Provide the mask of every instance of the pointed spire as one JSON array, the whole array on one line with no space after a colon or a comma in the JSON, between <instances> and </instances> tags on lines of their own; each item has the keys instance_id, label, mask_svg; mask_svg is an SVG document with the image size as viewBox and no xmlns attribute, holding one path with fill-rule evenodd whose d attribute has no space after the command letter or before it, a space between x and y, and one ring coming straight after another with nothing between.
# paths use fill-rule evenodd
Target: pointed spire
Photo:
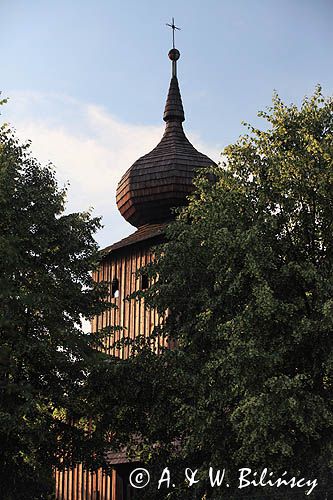
<instances>
[{"instance_id":1,"label":"pointed spire","mask_svg":"<svg viewBox=\"0 0 333 500\"><path fill-rule=\"evenodd\" d=\"M168 56L172 62L172 76L170 84L163 117L163 120L167 122L172 120L174 121L183 122L185 119L184 111L178 83L177 74L177 61L180 57L180 53L177 48L172 48L169 52Z\"/></svg>"},{"instance_id":2,"label":"pointed spire","mask_svg":"<svg viewBox=\"0 0 333 500\"><path fill-rule=\"evenodd\" d=\"M185 117L181 97L177 77L173 76L171 79L169 90L166 102L163 118L164 122L174 121L183 122L185 119Z\"/></svg>"}]
</instances>

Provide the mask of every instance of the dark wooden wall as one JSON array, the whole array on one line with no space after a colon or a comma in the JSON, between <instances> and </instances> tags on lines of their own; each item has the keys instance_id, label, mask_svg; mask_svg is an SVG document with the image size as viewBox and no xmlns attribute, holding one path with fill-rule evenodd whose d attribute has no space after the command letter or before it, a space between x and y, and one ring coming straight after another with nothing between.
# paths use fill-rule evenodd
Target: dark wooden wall
<instances>
[{"instance_id":1,"label":"dark wooden wall","mask_svg":"<svg viewBox=\"0 0 333 500\"><path fill-rule=\"evenodd\" d=\"M115 335L115 340L128 337L133 339L139 335L146 336L150 334L155 326L159 325L160 319L155 311L150 309L145 308L143 299L138 300L136 299L127 300L126 297L141 288L141 278L136 275L139 269L152 261L153 257L149 246L140 244L128 247L106 257L103 262L100 268L94 277L96 281L106 281L109 285L109 300L117 306L105 312L100 316L94 319L92 326L93 331L97 331L104 327L108 326L118 325L124 329ZM112 339L105 339L105 352L123 358L127 358L129 354L129 346L119 349L111 349ZM119 280L119 298L112 298L112 282L115 278Z\"/></svg>"},{"instance_id":2,"label":"dark wooden wall","mask_svg":"<svg viewBox=\"0 0 333 500\"><path fill-rule=\"evenodd\" d=\"M108 283L109 294L108 299L117 307L110 309L92 321L92 331L97 333L102 327L118 325L124 329L117 333L115 340L124 337L134 338L139 335L149 335L155 326L161 321L156 312L145 308L143 299L138 300L134 299L126 300L127 296L140 289L141 285L141 278L136 276L137 271L153 260L151 240L149 242L137 244L122 248L108 255L104 258L98 271L94 273L94 278L97 282L104 281ZM113 470L99 469L93 472L88 471L83 468L81 463L68 469L55 471L56 494L56 500L130 500L130 490L124 486L122 478ZM126 359L129 355L129 346L121 349L109 349L113 342L113 338L106 338L104 344L105 352ZM119 294L117 298L112 297L112 281L115 277L119 280ZM156 340L156 349L158 350L160 340Z\"/></svg>"}]
</instances>

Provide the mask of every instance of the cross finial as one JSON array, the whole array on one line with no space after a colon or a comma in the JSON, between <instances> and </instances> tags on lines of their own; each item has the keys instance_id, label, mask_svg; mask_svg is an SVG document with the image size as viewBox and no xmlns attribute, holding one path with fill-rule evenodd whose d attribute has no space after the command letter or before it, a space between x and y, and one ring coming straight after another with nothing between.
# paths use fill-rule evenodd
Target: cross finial
<instances>
[{"instance_id":1,"label":"cross finial","mask_svg":"<svg viewBox=\"0 0 333 500\"><path fill-rule=\"evenodd\" d=\"M174 18L172 18L172 24L166 23L167 26L171 28L172 28L173 32L172 35L173 33L173 48L175 48L175 30L180 30L180 28L175 25L174 22Z\"/></svg>"}]
</instances>

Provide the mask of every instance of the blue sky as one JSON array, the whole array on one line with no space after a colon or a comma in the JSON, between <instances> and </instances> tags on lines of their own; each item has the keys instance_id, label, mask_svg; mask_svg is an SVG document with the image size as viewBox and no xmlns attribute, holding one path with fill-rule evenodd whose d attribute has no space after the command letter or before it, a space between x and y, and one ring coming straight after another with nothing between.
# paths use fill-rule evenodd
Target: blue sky
<instances>
[{"instance_id":1,"label":"blue sky","mask_svg":"<svg viewBox=\"0 0 333 500\"><path fill-rule=\"evenodd\" d=\"M96 214L102 215L105 226L97 237L102 247L131 232L132 228L118 215L114 201L114 192L118 180L136 158L149 151L157 142L163 131L162 114L170 76L170 64L166 54L171 47L171 32L165 25L173 17L182 30L176 34L176 45L181 52L178 73L186 116L185 129L195 146L216 161L223 147L236 139L244 130L241 120L261 125L255 113L269 104L274 88L285 101L299 103L304 94L311 94L316 84L321 82L325 94L332 94L333 2L329 0L185 0L181 1L115 0L56 0L0 0L1 30L1 91L11 98L1 118L14 124L21 139L31 138L33 152L42 162L51 161L56 165L60 184L70 180L69 209L84 210L93 205Z\"/></svg>"}]
</instances>

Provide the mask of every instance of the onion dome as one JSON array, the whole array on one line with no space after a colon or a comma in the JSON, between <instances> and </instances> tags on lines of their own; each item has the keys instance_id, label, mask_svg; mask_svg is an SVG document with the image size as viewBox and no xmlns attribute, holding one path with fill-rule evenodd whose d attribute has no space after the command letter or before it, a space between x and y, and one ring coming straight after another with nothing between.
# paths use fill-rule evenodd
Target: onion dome
<instances>
[{"instance_id":1,"label":"onion dome","mask_svg":"<svg viewBox=\"0 0 333 500\"><path fill-rule=\"evenodd\" d=\"M177 64L180 54L174 47L168 54L172 62L172 76L164 112L163 119L166 123L165 131L159 144L149 153L138 159L127 171L121 179L117 187L116 198L118 208L123 217L135 227L139 227L146 224L154 224L172 220L172 208L185 205L187 196L193 191L193 179L200 168L210 166L215 163L205 155L197 151L189 141L185 135L182 124L185 118L177 77Z\"/></svg>"}]
</instances>

